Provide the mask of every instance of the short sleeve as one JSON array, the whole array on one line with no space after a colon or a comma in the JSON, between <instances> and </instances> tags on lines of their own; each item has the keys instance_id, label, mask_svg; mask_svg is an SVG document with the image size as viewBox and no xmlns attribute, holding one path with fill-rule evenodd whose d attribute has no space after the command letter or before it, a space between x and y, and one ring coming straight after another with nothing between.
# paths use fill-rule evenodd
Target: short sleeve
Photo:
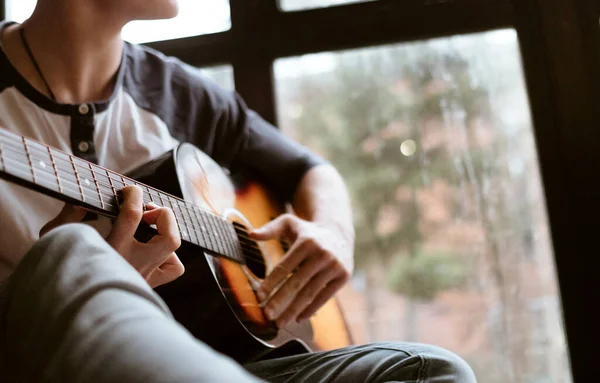
<instances>
[{"instance_id":1,"label":"short sleeve","mask_svg":"<svg viewBox=\"0 0 600 383\"><path fill-rule=\"evenodd\" d=\"M127 45L127 72L124 82L125 89L136 101L139 106L156 114L166 123L173 137L181 141L194 144L222 166L234 173L248 174L261 180L280 198L289 201L305 173L313 167L327 162L304 146L292 140L249 108L237 93L225 90L203 75L201 71L174 58L167 57L146 47Z\"/></svg>"}]
</instances>

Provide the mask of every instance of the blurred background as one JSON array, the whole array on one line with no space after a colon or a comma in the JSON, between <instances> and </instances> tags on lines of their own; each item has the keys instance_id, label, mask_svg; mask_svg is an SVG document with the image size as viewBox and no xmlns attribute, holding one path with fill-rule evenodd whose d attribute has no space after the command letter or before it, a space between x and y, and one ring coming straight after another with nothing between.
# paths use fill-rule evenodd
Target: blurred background
<instances>
[{"instance_id":1,"label":"blurred background","mask_svg":"<svg viewBox=\"0 0 600 383\"><path fill-rule=\"evenodd\" d=\"M249 104L271 122L336 165L345 178L353 200L357 236L355 276L338 297L355 343L393 340L432 343L452 350L468 360L482 383L568 383L574 380L568 351L581 355L587 351L577 331L569 349L565 331L564 315L569 314L573 328L577 327L578 307L566 312L562 304L575 290L573 273L565 268L562 301L556 262L581 253L566 232L557 231L568 222L557 197L547 201L545 191L561 189L550 153L567 155L574 147L543 139L547 106L568 103L565 90L557 86L553 101L543 101L543 85L536 85L537 52L560 56L559 50L532 47L538 32L523 19L529 10L541 18L553 17L535 8L536 0L527 1L529 8L517 10L508 1L490 0L436 1L284 0L276 1L206 0L180 0L181 14L174 20L130 23L123 33L126 40L150 45L191 63L223 88L239 91ZM4 2L6 19L22 21L32 12L36 0L8 0ZM537 31L550 35L560 20ZM548 207L555 217L555 233L552 237ZM563 120L558 129L577 129ZM392 12L403 12L396 23ZM571 187L582 186L573 177ZM545 68L548 74L560 67ZM546 168L546 182L540 172Z\"/></svg>"}]
</instances>

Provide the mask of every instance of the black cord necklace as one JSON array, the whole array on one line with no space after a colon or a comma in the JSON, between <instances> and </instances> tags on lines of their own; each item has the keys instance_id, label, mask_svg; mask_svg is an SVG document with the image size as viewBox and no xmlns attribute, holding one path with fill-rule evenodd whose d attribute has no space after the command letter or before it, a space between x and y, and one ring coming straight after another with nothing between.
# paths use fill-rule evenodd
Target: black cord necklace
<instances>
[{"instance_id":1,"label":"black cord necklace","mask_svg":"<svg viewBox=\"0 0 600 383\"><path fill-rule=\"evenodd\" d=\"M44 83L50 96L56 102L56 98L50 87L39 66L27 42L25 35L24 27L22 25L19 29L21 39L26 50L32 63L36 69L40 77Z\"/></svg>"}]
</instances>

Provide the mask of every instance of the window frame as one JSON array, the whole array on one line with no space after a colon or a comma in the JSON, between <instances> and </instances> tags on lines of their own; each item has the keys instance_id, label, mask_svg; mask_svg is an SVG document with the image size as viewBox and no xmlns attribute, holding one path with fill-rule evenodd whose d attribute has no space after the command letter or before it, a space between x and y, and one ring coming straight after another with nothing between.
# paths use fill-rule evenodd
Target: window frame
<instances>
[{"instance_id":1,"label":"window frame","mask_svg":"<svg viewBox=\"0 0 600 383\"><path fill-rule=\"evenodd\" d=\"M591 315L591 303L600 301L600 285L594 271L599 269L593 217L600 217L600 208L593 190L589 185L590 179L600 166L600 128L600 109L594 103L600 96L600 30L598 23L600 0L424 0L385 0L287 12L280 10L276 0L230 0L232 29L224 32L146 44L169 55L175 56L195 66L232 65L236 89L251 107L272 123L277 123L273 63L278 58L321 52L480 32L502 28L515 28L518 35L547 207L573 378L576 383L586 381L595 374L595 354L600 338L595 318ZM5 16L5 0L0 0L0 20Z\"/></svg>"}]
</instances>

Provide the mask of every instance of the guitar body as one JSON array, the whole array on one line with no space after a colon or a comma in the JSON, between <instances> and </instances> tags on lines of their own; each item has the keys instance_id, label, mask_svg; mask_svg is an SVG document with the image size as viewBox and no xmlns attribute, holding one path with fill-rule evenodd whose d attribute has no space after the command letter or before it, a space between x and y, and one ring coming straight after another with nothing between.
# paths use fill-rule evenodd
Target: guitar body
<instances>
[{"instance_id":1,"label":"guitar body","mask_svg":"<svg viewBox=\"0 0 600 383\"><path fill-rule=\"evenodd\" d=\"M176 319L196 337L216 350L229 356L241 363L267 358L300 353L312 350L327 350L350 345L352 341L343 316L334 298L325 304L311 320L301 324L291 324L283 329L278 329L264 317L255 293L260 282L285 255L286 246L278 241L254 243L244 235L245 231L262 225L285 212L284 206L277 203L261 185L253 180L236 178L235 182L211 159L192 145L182 144L177 149L129 174L131 178L185 200L235 223L241 241L248 241L252 250L244 254L247 265L241 265L227 259L210 256L198 247L185 242L177 252L187 271L178 280L155 289L165 301Z\"/></svg>"},{"instance_id":2,"label":"guitar body","mask_svg":"<svg viewBox=\"0 0 600 383\"><path fill-rule=\"evenodd\" d=\"M213 348L242 363L316 350L327 350L350 345L352 341L342 314L335 300L330 300L309 321L279 329L264 317L255 293L262 280L283 258L287 247L278 241L254 242L248 236L248 230L261 226L284 212L283 205L277 203L260 184L248 179L235 182L208 156L190 144L183 144L174 150L136 170L127 177L0 128L0 177L7 180L109 217L115 217L118 213L119 190L128 185L141 186L145 201L172 208L183 243L177 252L186 269L185 274L175 281L157 289L176 319L195 336ZM137 234L140 240L147 239L152 228L141 226Z\"/></svg>"}]
</instances>

